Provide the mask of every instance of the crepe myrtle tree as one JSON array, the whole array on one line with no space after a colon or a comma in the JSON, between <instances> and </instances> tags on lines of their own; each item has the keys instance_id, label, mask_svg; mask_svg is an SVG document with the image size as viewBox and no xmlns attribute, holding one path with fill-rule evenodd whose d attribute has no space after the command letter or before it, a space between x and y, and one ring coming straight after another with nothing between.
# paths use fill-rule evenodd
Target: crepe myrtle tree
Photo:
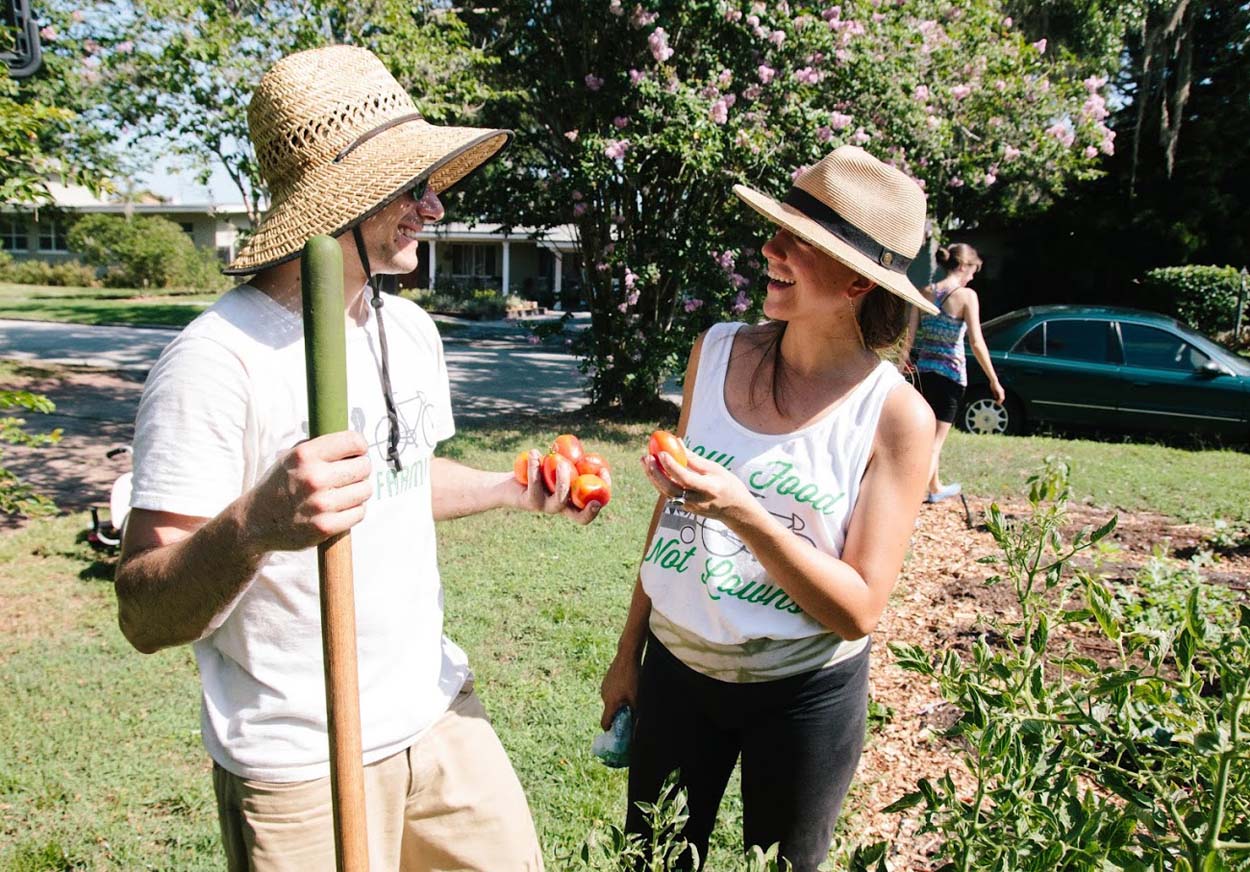
<instances>
[{"instance_id":1,"label":"crepe myrtle tree","mask_svg":"<svg viewBox=\"0 0 1250 872\"><path fill-rule=\"evenodd\" d=\"M1114 150L1100 68L1066 52L1047 51L1045 40L1029 43L996 0L962 2L849 0L838 5L730 0L637 3L630 0L502 0L479 18L462 13L498 60L493 72L497 95L485 116L519 131L513 147L491 171L497 217L512 223L544 227L573 223L579 236L593 327L578 340L596 405L634 405L654 400L664 377L679 369L695 335L716 319L758 315L763 263L757 250L770 231L730 194L735 181L783 196L797 168L812 164L839 144L857 144L913 176L928 194L934 236L985 217L1044 207L1073 180L1097 175L1100 158Z\"/></svg>"}]
</instances>

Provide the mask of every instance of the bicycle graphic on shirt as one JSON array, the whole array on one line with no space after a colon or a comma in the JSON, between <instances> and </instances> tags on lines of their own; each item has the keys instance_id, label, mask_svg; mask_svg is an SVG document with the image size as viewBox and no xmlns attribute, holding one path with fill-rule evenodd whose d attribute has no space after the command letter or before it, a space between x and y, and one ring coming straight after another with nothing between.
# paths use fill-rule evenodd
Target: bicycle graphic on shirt
<instances>
[{"instance_id":1,"label":"bicycle graphic on shirt","mask_svg":"<svg viewBox=\"0 0 1250 872\"><path fill-rule=\"evenodd\" d=\"M433 449L436 442L436 417L434 404L428 401L423 392L418 392L414 397L397 403L396 410L398 425L398 453L402 456L406 447L411 446L423 454ZM377 423L371 448L377 448L383 457L387 456L389 444L389 421L384 414Z\"/></svg>"},{"instance_id":2,"label":"bicycle graphic on shirt","mask_svg":"<svg viewBox=\"0 0 1250 872\"><path fill-rule=\"evenodd\" d=\"M717 557L730 558L748 550L746 544L721 522L705 518L669 503L665 508L660 521L659 527L676 531L681 542L686 545L693 544L697 536L701 539L704 549L710 554ZM779 520L784 527L815 548L815 541L802 532L807 525L803 518L794 513L784 514L770 511L771 515ZM755 498L762 500L762 494L751 492Z\"/></svg>"}]
</instances>

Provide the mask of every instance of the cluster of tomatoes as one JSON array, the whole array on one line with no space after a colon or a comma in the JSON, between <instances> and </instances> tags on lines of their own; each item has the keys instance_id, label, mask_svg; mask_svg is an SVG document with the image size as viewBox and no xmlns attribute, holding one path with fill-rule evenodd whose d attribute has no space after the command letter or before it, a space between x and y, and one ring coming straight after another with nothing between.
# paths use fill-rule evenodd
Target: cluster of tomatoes
<instances>
[{"instance_id":1,"label":"cluster of tomatoes","mask_svg":"<svg viewBox=\"0 0 1250 872\"><path fill-rule=\"evenodd\" d=\"M540 465L540 473L547 492L555 494L561 469L565 470L567 478L570 482L569 500L579 510L594 501L605 507L611 499L611 473L607 461L599 454L586 452L579 438L571 434L562 434L555 439L548 453L543 456ZM514 477L523 486L529 486L529 451L522 451L514 460Z\"/></svg>"}]
</instances>

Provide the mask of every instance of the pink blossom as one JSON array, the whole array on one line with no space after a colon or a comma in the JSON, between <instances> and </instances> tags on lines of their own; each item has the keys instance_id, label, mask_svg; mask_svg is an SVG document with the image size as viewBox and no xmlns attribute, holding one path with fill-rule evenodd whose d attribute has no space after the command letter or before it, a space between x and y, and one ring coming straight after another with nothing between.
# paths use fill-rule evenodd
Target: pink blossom
<instances>
[{"instance_id":1,"label":"pink blossom","mask_svg":"<svg viewBox=\"0 0 1250 872\"><path fill-rule=\"evenodd\" d=\"M673 55L674 50L668 46L668 36L663 28L656 28L648 38L648 43L652 54L656 61L662 63L668 60Z\"/></svg>"},{"instance_id":2,"label":"pink blossom","mask_svg":"<svg viewBox=\"0 0 1250 872\"><path fill-rule=\"evenodd\" d=\"M728 10L725 14L725 19L730 22L736 22L741 20L743 16L741 10Z\"/></svg>"},{"instance_id":3,"label":"pink blossom","mask_svg":"<svg viewBox=\"0 0 1250 872\"><path fill-rule=\"evenodd\" d=\"M1094 159L1099 153L1099 149L1096 147L1091 145L1086 147L1083 152L1083 156L1087 159Z\"/></svg>"},{"instance_id":4,"label":"pink blossom","mask_svg":"<svg viewBox=\"0 0 1250 872\"><path fill-rule=\"evenodd\" d=\"M740 314L746 311L750 306L750 300L745 291L740 290L730 308L734 314Z\"/></svg>"},{"instance_id":5,"label":"pink blossom","mask_svg":"<svg viewBox=\"0 0 1250 872\"><path fill-rule=\"evenodd\" d=\"M768 38L773 45L780 47L785 43L786 35L782 30L775 30Z\"/></svg>"},{"instance_id":6,"label":"pink blossom","mask_svg":"<svg viewBox=\"0 0 1250 872\"><path fill-rule=\"evenodd\" d=\"M841 130L849 126L852 122L854 116L834 111L830 117L830 127L834 130Z\"/></svg>"},{"instance_id":7,"label":"pink blossom","mask_svg":"<svg viewBox=\"0 0 1250 872\"><path fill-rule=\"evenodd\" d=\"M841 6L832 6L822 11L822 18L827 21L839 20L841 16Z\"/></svg>"},{"instance_id":8,"label":"pink blossom","mask_svg":"<svg viewBox=\"0 0 1250 872\"><path fill-rule=\"evenodd\" d=\"M732 82L733 78L733 74L731 70L727 69L723 69L718 77L717 84L722 89L728 88Z\"/></svg>"},{"instance_id":9,"label":"pink blossom","mask_svg":"<svg viewBox=\"0 0 1250 872\"><path fill-rule=\"evenodd\" d=\"M610 269L610 265L605 262L597 262L595 265L596 270L600 272L606 272Z\"/></svg>"},{"instance_id":10,"label":"pink blossom","mask_svg":"<svg viewBox=\"0 0 1250 872\"><path fill-rule=\"evenodd\" d=\"M728 107L725 101L722 99L716 101L712 106L709 112L709 116L712 121L718 125L722 125L726 123L728 119Z\"/></svg>"},{"instance_id":11,"label":"pink blossom","mask_svg":"<svg viewBox=\"0 0 1250 872\"><path fill-rule=\"evenodd\" d=\"M688 298L684 304L684 310L688 313L692 313L703 306L703 300L696 298Z\"/></svg>"},{"instance_id":12,"label":"pink blossom","mask_svg":"<svg viewBox=\"0 0 1250 872\"><path fill-rule=\"evenodd\" d=\"M626 127L630 124L630 118L625 116L616 116L613 121L614 126L618 129L622 129Z\"/></svg>"},{"instance_id":13,"label":"pink blossom","mask_svg":"<svg viewBox=\"0 0 1250 872\"><path fill-rule=\"evenodd\" d=\"M851 137L852 142L857 145L862 145L871 140L871 135L866 132L863 127L859 127Z\"/></svg>"},{"instance_id":14,"label":"pink blossom","mask_svg":"<svg viewBox=\"0 0 1250 872\"><path fill-rule=\"evenodd\" d=\"M846 63L850 58L850 53L846 50L840 48L834 51L835 59L840 63Z\"/></svg>"},{"instance_id":15,"label":"pink blossom","mask_svg":"<svg viewBox=\"0 0 1250 872\"><path fill-rule=\"evenodd\" d=\"M1013 25L1013 17L1008 16L1003 19L1002 24L1005 29L1010 29Z\"/></svg>"},{"instance_id":16,"label":"pink blossom","mask_svg":"<svg viewBox=\"0 0 1250 872\"><path fill-rule=\"evenodd\" d=\"M621 4L621 0L610 0L609 6L609 10L612 15L619 17L624 14L624 10Z\"/></svg>"},{"instance_id":17,"label":"pink blossom","mask_svg":"<svg viewBox=\"0 0 1250 872\"><path fill-rule=\"evenodd\" d=\"M913 91L913 99L922 102L929 100L930 93L928 87L922 84L915 87Z\"/></svg>"},{"instance_id":18,"label":"pink blossom","mask_svg":"<svg viewBox=\"0 0 1250 872\"><path fill-rule=\"evenodd\" d=\"M579 129L572 129L565 132L564 135L570 142L574 142L578 140L579 134Z\"/></svg>"},{"instance_id":19,"label":"pink blossom","mask_svg":"<svg viewBox=\"0 0 1250 872\"><path fill-rule=\"evenodd\" d=\"M749 27L756 28L760 27L760 20L758 14L751 14L746 17L746 23Z\"/></svg>"},{"instance_id":20,"label":"pink blossom","mask_svg":"<svg viewBox=\"0 0 1250 872\"><path fill-rule=\"evenodd\" d=\"M628 267L625 268L624 283L626 290L633 290L639 277ZM636 302L636 295L634 295L635 299Z\"/></svg>"},{"instance_id":21,"label":"pink blossom","mask_svg":"<svg viewBox=\"0 0 1250 872\"><path fill-rule=\"evenodd\" d=\"M1102 96L1096 93L1091 93L1083 105L1082 110L1082 115L1096 121L1101 121L1107 117L1110 113L1106 106L1106 101Z\"/></svg>"},{"instance_id":22,"label":"pink blossom","mask_svg":"<svg viewBox=\"0 0 1250 872\"><path fill-rule=\"evenodd\" d=\"M573 190L571 194L571 199L576 202L580 202L584 199L584 195L578 190Z\"/></svg>"},{"instance_id":23,"label":"pink blossom","mask_svg":"<svg viewBox=\"0 0 1250 872\"><path fill-rule=\"evenodd\" d=\"M1043 38L1031 44L1040 54L1044 54L1046 52L1047 44L1047 38Z\"/></svg>"},{"instance_id":24,"label":"pink blossom","mask_svg":"<svg viewBox=\"0 0 1250 872\"><path fill-rule=\"evenodd\" d=\"M992 172L988 172L984 175L983 182L986 187L991 186L997 182L997 176Z\"/></svg>"},{"instance_id":25,"label":"pink blossom","mask_svg":"<svg viewBox=\"0 0 1250 872\"><path fill-rule=\"evenodd\" d=\"M724 95L723 99L726 104L727 108L732 108L735 104L737 99L737 95L733 93L729 93Z\"/></svg>"},{"instance_id":26,"label":"pink blossom","mask_svg":"<svg viewBox=\"0 0 1250 872\"><path fill-rule=\"evenodd\" d=\"M53 42L57 40L58 36L57 30L53 26L49 25L40 29L39 34L42 39L49 42Z\"/></svg>"},{"instance_id":27,"label":"pink blossom","mask_svg":"<svg viewBox=\"0 0 1250 872\"><path fill-rule=\"evenodd\" d=\"M1075 136L1072 130L1062 122L1058 122L1045 130L1046 133L1056 139L1065 147L1070 147L1075 140Z\"/></svg>"},{"instance_id":28,"label":"pink blossom","mask_svg":"<svg viewBox=\"0 0 1250 872\"><path fill-rule=\"evenodd\" d=\"M602 87L604 80L593 73L588 73L584 78L584 82L587 88L593 92L597 92Z\"/></svg>"},{"instance_id":29,"label":"pink blossom","mask_svg":"<svg viewBox=\"0 0 1250 872\"><path fill-rule=\"evenodd\" d=\"M972 93L972 88L964 83L953 87L951 91L952 96L957 100L962 100Z\"/></svg>"},{"instance_id":30,"label":"pink blossom","mask_svg":"<svg viewBox=\"0 0 1250 872\"><path fill-rule=\"evenodd\" d=\"M647 77L645 72L641 72L636 69L631 68L628 73L631 85L637 86L639 83Z\"/></svg>"},{"instance_id":31,"label":"pink blossom","mask_svg":"<svg viewBox=\"0 0 1250 872\"><path fill-rule=\"evenodd\" d=\"M806 165L802 165L791 172L790 179L792 183L801 175L810 168Z\"/></svg>"},{"instance_id":32,"label":"pink blossom","mask_svg":"<svg viewBox=\"0 0 1250 872\"><path fill-rule=\"evenodd\" d=\"M885 14L879 13L872 13L872 21L879 24L885 20Z\"/></svg>"},{"instance_id":33,"label":"pink blossom","mask_svg":"<svg viewBox=\"0 0 1250 872\"><path fill-rule=\"evenodd\" d=\"M745 100L752 101L757 100L762 92L761 86L757 84L752 84L743 90L742 95Z\"/></svg>"},{"instance_id":34,"label":"pink blossom","mask_svg":"<svg viewBox=\"0 0 1250 872\"><path fill-rule=\"evenodd\" d=\"M809 67L804 67L794 72L793 76L798 82L808 84L817 84L822 80L823 74Z\"/></svg>"},{"instance_id":35,"label":"pink blossom","mask_svg":"<svg viewBox=\"0 0 1250 872\"><path fill-rule=\"evenodd\" d=\"M735 265L735 258L731 250L726 250L718 254L713 252L712 258L717 265L727 274L733 272Z\"/></svg>"},{"instance_id":36,"label":"pink blossom","mask_svg":"<svg viewBox=\"0 0 1250 872\"><path fill-rule=\"evenodd\" d=\"M730 283L733 288L740 289L749 286L751 283L750 279L736 272L732 272L729 277Z\"/></svg>"},{"instance_id":37,"label":"pink blossom","mask_svg":"<svg viewBox=\"0 0 1250 872\"><path fill-rule=\"evenodd\" d=\"M71 14L72 20L76 23L82 23L85 19L85 13L81 10L74 10Z\"/></svg>"},{"instance_id":38,"label":"pink blossom","mask_svg":"<svg viewBox=\"0 0 1250 872\"><path fill-rule=\"evenodd\" d=\"M588 208L587 204L579 202L574 204L572 212L574 217L577 218L581 217L587 212Z\"/></svg>"},{"instance_id":39,"label":"pink blossom","mask_svg":"<svg viewBox=\"0 0 1250 872\"><path fill-rule=\"evenodd\" d=\"M923 179L918 178L914 180L917 185L921 190L925 190L927 187L927 182Z\"/></svg>"},{"instance_id":40,"label":"pink blossom","mask_svg":"<svg viewBox=\"0 0 1250 872\"><path fill-rule=\"evenodd\" d=\"M959 188L964 186L964 181L959 177L952 177L948 183L950 187L955 188Z\"/></svg>"},{"instance_id":41,"label":"pink blossom","mask_svg":"<svg viewBox=\"0 0 1250 872\"><path fill-rule=\"evenodd\" d=\"M803 31L815 21L811 16L804 14L795 17L792 23L796 31Z\"/></svg>"},{"instance_id":42,"label":"pink blossom","mask_svg":"<svg viewBox=\"0 0 1250 872\"><path fill-rule=\"evenodd\" d=\"M609 141L608 145L604 147L603 154L609 158L614 160L623 159L630 145L629 141L625 139Z\"/></svg>"},{"instance_id":43,"label":"pink blossom","mask_svg":"<svg viewBox=\"0 0 1250 872\"><path fill-rule=\"evenodd\" d=\"M1083 80L1083 84L1089 94L1093 94L1098 91L1108 82L1106 77L1091 76Z\"/></svg>"},{"instance_id":44,"label":"pink blossom","mask_svg":"<svg viewBox=\"0 0 1250 872\"><path fill-rule=\"evenodd\" d=\"M92 38L83 39L83 50L89 54L95 54L99 52L100 48L98 41Z\"/></svg>"},{"instance_id":45,"label":"pink blossom","mask_svg":"<svg viewBox=\"0 0 1250 872\"><path fill-rule=\"evenodd\" d=\"M941 120L935 115L929 115L926 119L926 124L931 129L935 129L941 125Z\"/></svg>"},{"instance_id":46,"label":"pink blossom","mask_svg":"<svg viewBox=\"0 0 1250 872\"><path fill-rule=\"evenodd\" d=\"M751 4L751 12L755 15L763 15L767 10L767 4L761 0L757 0Z\"/></svg>"},{"instance_id":47,"label":"pink blossom","mask_svg":"<svg viewBox=\"0 0 1250 872\"><path fill-rule=\"evenodd\" d=\"M1102 125L1100 131L1103 138L1099 146L1100 150L1107 155L1114 155L1114 141L1116 136L1116 132Z\"/></svg>"},{"instance_id":48,"label":"pink blossom","mask_svg":"<svg viewBox=\"0 0 1250 872\"><path fill-rule=\"evenodd\" d=\"M1037 81L1037 90L1041 93L1048 93L1051 87L1051 84L1048 79L1043 77Z\"/></svg>"},{"instance_id":49,"label":"pink blossom","mask_svg":"<svg viewBox=\"0 0 1250 872\"><path fill-rule=\"evenodd\" d=\"M757 72L759 79L762 84L769 84L773 79L776 73L774 69L764 64L760 64L757 69Z\"/></svg>"},{"instance_id":50,"label":"pink blossom","mask_svg":"<svg viewBox=\"0 0 1250 872\"><path fill-rule=\"evenodd\" d=\"M1005 162L1010 162L1015 160L1022 154L1021 150L1010 145L1006 145L1004 148L1003 158Z\"/></svg>"},{"instance_id":51,"label":"pink blossom","mask_svg":"<svg viewBox=\"0 0 1250 872\"><path fill-rule=\"evenodd\" d=\"M826 143L832 140L833 136L833 132L831 128L827 126L822 126L817 129L816 134L819 141L823 143Z\"/></svg>"},{"instance_id":52,"label":"pink blossom","mask_svg":"<svg viewBox=\"0 0 1250 872\"><path fill-rule=\"evenodd\" d=\"M994 84L994 89L1000 92L1004 92L1007 88L1007 83L1003 80L999 79Z\"/></svg>"},{"instance_id":53,"label":"pink blossom","mask_svg":"<svg viewBox=\"0 0 1250 872\"><path fill-rule=\"evenodd\" d=\"M642 9L641 5L636 5L631 17L631 24L635 27L640 29L651 25L658 17L658 13L649 13Z\"/></svg>"}]
</instances>

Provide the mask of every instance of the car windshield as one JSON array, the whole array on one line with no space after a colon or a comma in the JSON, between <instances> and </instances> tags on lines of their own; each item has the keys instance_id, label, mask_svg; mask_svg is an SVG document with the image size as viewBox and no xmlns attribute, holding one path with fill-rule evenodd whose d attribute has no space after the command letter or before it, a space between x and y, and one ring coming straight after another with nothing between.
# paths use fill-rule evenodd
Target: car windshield
<instances>
[{"instance_id":1,"label":"car windshield","mask_svg":"<svg viewBox=\"0 0 1250 872\"><path fill-rule=\"evenodd\" d=\"M1250 362L1236 354L1227 350L1203 334L1179 322L1176 326L1179 333L1201 351L1227 367L1237 375L1250 376Z\"/></svg>"}]
</instances>

